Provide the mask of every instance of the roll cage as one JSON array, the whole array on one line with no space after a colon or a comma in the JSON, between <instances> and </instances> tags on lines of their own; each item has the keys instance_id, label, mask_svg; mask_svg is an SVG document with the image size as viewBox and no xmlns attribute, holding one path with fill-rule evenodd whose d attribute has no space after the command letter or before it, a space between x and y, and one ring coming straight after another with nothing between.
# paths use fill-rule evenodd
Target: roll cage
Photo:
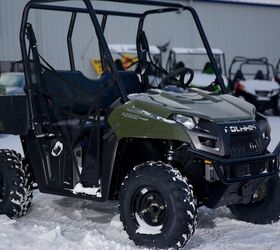
<instances>
[{"instance_id":1,"label":"roll cage","mask_svg":"<svg viewBox=\"0 0 280 250\"><path fill-rule=\"evenodd\" d=\"M238 57L234 57L229 68L229 79L230 81L234 81L235 76L237 72L233 72L234 69L237 69L237 71L241 72L243 76L255 76L256 74L257 73L244 72L243 70L244 66L249 65L262 65L265 67L265 71L264 76L265 80L270 80L270 77L275 78L275 70L273 65L268 62L268 58L264 57L260 58L254 58Z\"/></svg>"},{"instance_id":2,"label":"roll cage","mask_svg":"<svg viewBox=\"0 0 280 250\"><path fill-rule=\"evenodd\" d=\"M178 64L177 55L187 55L200 56L204 56L208 54L204 48L197 48L191 49L193 48L182 48L176 47L178 48L173 48L171 49L168 57L167 64L166 68L167 68L169 72L176 67L177 62ZM222 74L227 75L227 70L226 66L225 53L222 51L218 49L212 49L212 52L215 58L217 66L221 73ZM195 70L202 71L202 69L192 69Z\"/></svg>"},{"instance_id":3,"label":"roll cage","mask_svg":"<svg viewBox=\"0 0 280 250\"><path fill-rule=\"evenodd\" d=\"M109 65L119 90L122 102L127 102L128 100L127 94L120 78L107 43L103 33L106 27L107 20L109 16L119 16L133 18L138 18L139 22L136 42L138 55L141 68L145 68L147 63L147 54L149 54L147 47L148 44L143 27L145 19L148 15L171 12L175 12L181 10L190 11L198 30L216 77L216 82L220 85L222 93L226 93L226 89L218 66L215 59L196 11L191 7L173 3L152 1L131 1L118 0L116 1L105 0L104 2L114 2L130 4L150 6L159 8L146 11L139 13L94 9L91 0L80 0L85 3L85 8L71 7L69 6L55 5L55 2L62 2L58 0L30 0L24 10L20 32L20 41L27 86L31 83L31 73L30 68L28 65L28 54L25 37L25 26L26 26L30 9L46 10L53 11L67 12L72 14L69 24L67 39L67 44L71 71L75 71L75 65L74 54L72 44L72 37L77 15L80 14L88 14L90 17L94 27L99 43L101 62L103 71L106 70L107 65ZM102 15L102 20L100 25L96 15ZM141 80L145 80L143 76Z\"/></svg>"}]
</instances>

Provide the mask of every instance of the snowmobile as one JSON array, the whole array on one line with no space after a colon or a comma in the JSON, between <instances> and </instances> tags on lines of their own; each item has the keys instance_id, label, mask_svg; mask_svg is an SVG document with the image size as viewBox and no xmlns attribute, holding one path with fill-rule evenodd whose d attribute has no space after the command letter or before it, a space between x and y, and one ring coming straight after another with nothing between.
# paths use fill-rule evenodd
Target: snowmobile
<instances>
[{"instance_id":1,"label":"snowmobile","mask_svg":"<svg viewBox=\"0 0 280 250\"><path fill-rule=\"evenodd\" d=\"M274 114L279 115L278 100L279 102L280 86L276 81L276 77L274 67L269 63L267 58L255 58L235 57L232 62L229 69L229 80L233 90L233 95L242 98L256 106L257 110L260 112L264 112L269 109L272 109ZM253 70L257 70L254 73ZM233 70L238 69L235 71Z\"/></svg>"},{"instance_id":2,"label":"snowmobile","mask_svg":"<svg viewBox=\"0 0 280 250\"><path fill-rule=\"evenodd\" d=\"M113 11L93 8L97 1L84 0L80 2L83 7L74 7L66 1L58 5L56 1L30 0L24 9L20 31L20 42L26 82L24 95L0 96L0 133L19 135L23 146L24 157L12 150L2 149L0 153L0 213L16 219L26 214L31 206L33 183L37 183L40 192L98 201L119 200L120 218L129 237L136 245L155 248L181 248L188 242L195 231L197 220L197 208L201 206L212 208L228 206L238 219L255 223L265 224L277 221L280 214L279 143L273 152L268 152L267 147L270 141L270 127L265 117L257 113L254 105L227 94L220 72L196 11L191 7L174 3L150 1L125 1L127 3L146 6L144 12ZM146 74L147 64L154 64L149 55L149 47L143 24L147 15L188 12L195 22L216 77L215 81L220 87L221 93L209 92L189 87L195 74L191 68L181 68L169 73L162 69L164 76L158 88L149 88ZM37 42L35 32L29 16L30 11L45 11L70 14L68 40L70 70L56 70L40 53L40 41ZM141 76L141 82L135 72L118 71L103 33L106 26L106 21L112 16L140 19L136 40ZM90 79L77 70L71 40L76 18L80 15L88 15L93 26L92 32L97 35L102 62L103 74L97 79ZM124 1L110 1L121 5ZM189 79L185 80L188 73Z\"/></svg>"},{"instance_id":3,"label":"snowmobile","mask_svg":"<svg viewBox=\"0 0 280 250\"><path fill-rule=\"evenodd\" d=\"M207 51L203 48L190 48L178 47L174 47L170 50L169 54L166 67L169 72L171 72L177 68L181 66L183 67L188 64L195 65L192 69L194 70L194 78L191 85L194 87L203 88L208 87L210 83L215 82L215 75L212 67L210 61L209 63L208 58ZM216 62L220 71L223 76L223 79L226 86L228 89L227 71L226 67L225 54L222 50L215 48L211 50L216 60Z\"/></svg>"}]
</instances>

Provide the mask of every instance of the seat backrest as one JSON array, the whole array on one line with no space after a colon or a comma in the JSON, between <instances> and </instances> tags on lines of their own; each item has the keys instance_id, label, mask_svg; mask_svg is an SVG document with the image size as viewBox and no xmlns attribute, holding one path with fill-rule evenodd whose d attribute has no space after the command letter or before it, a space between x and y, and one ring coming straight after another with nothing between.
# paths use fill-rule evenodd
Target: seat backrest
<instances>
[{"instance_id":1,"label":"seat backrest","mask_svg":"<svg viewBox=\"0 0 280 250\"><path fill-rule=\"evenodd\" d=\"M203 69L202 72L202 73L207 74L214 74L214 71L212 66L210 62L206 62L206 64L205 64Z\"/></svg>"},{"instance_id":2,"label":"seat backrest","mask_svg":"<svg viewBox=\"0 0 280 250\"><path fill-rule=\"evenodd\" d=\"M240 69L238 70L237 71L233 80L233 82L236 82L238 80L245 80L244 76L241 70Z\"/></svg>"},{"instance_id":3,"label":"seat backrest","mask_svg":"<svg viewBox=\"0 0 280 250\"><path fill-rule=\"evenodd\" d=\"M120 93L117 84L113 82L113 77L111 73L104 73L100 78L93 80L86 77L79 71L58 71L57 73L47 70L42 74L42 89L51 97L55 100L55 104L60 108L67 110L71 110L75 113L82 114L86 114L95 101L99 101L99 108L106 110L120 97ZM125 71L120 71L119 74L121 79L128 94L135 93L139 93L141 89L139 80L137 75L135 72Z\"/></svg>"},{"instance_id":4,"label":"seat backrest","mask_svg":"<svg viewBox=\"0 0 280 250\"><path fill-rule=\"evenodd\" d=\"M71 111L78 114L86 114L89 110L90 107L96 103L96 106L104 91L105 86L104 82L108 82L109 80L107 76L105 75L101 78L97 80L91 80L85 77L81 72L77 71L59 71L55 73L47 69L42 75L41 86L43 91L49 96L53 99L54 103L57 107L66 111Z\"/></svg>"},{"instance_id":5,"label":"seat backrest","mask_svg":"<svg viewBox=\"0 0 280 250\"><path fill-rule=\"evenodd\" d=\"M254 79L257 80L265 80L265 78L263 72L260 70L258 70L256 74Z\"/></svg>"},{"instance_id":6,"label":"seat backrest","mask_svg":"<svg viewBox=\"0 0 280 250\"><path fill-rule=\"evenodd\" d=\"M136 73L132 71L119 71L119 75L122 81L127 94L140 93L141 91L141 87L139 79ZM120 98L120 92L118 87L116 83L114 83L106 90L102 98L102 105L103 109L108 109L111 105L113 103L118 99Z\"/></svg>"}]
</instances>

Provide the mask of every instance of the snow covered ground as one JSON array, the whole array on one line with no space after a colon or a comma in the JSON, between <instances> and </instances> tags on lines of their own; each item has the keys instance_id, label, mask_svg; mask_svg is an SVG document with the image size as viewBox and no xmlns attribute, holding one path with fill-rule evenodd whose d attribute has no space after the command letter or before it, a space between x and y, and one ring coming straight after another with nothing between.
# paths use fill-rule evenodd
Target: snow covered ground
<instances>
[{"instance_id":1,"label":"snow covered ground","mask_svg":"<svg viewBox=\"0 0 280 250\"><path fill-rule=\"evenodd\" d=\"M99 203L95 202L42 194L37 191L34 194L33 207L28 215L16 221L10 220L5 215L0 215L0 249L19 250L27 250L31 249L38 250L75 250L79 249L88 250L127 250L138 249L128 238L122 227L118 214L116 202ZM224 207L214 210L203 208L199 209L199 220L197 230L185 249L207 249L209 250L220 249L226 250L251 249L257 250L280 249L280 222L270 225L256 225L235 220L230 212L227 208ZM272 141L270 145L270 150L272 150L280 140L280 117L269 117L272 129ZM0 137L0 148L11 148L22 151L17 137L10 136Z\"/></svg>"}]
</instances>

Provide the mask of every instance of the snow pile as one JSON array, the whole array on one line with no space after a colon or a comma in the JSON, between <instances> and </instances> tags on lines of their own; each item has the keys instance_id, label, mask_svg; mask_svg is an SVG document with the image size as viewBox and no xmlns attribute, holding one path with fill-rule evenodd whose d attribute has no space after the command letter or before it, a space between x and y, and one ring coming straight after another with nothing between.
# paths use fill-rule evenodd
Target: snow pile
<instances>
[{"instance_id":1,"label":"snow pile","mask_svg":"<svg viewBox=\"0 0 280 250\"><path fill-rule=\"evenodd\" d=\"M135 217L136 215L136 219L139 225L138 230L137 228L136 233L141 234L147 234L151 235L160 234L163 227L163 225L155 226L153 227L147 224L144 220L140 218L140 217L136 212Z\"/></svg>"},{"instance_id":2,"label":"snow pile","mask_svg":"<svg viewBox=\"0 0 280 250\"><path fill-rule=\"evenodd\" d=\"M71 198L66 198L52 195L42 194L37 191L34 194L33 206L29 214L17 221L8 219L5 215L0 215L0 249L19 250L75 250L79 249L88 250L134 250L139 249L144 250L144 248L137 248L124 231L118 215L117 202L108 202L102 203ZM229 209L223 207L215 210L211 210L203 207L198 210L198 226L196 231L190 241L184 249L194 249L212 250L216 249L231 250L255 249L260 250L266 249L273 250L278 250L280 243L280 222L269 225L256 225L235 220ZM271 117L269 118L272 129L272 141L268 149L273 150L280 139L280 117ZM18 137L0 137L0 148L13 148L22 153Z\"/></svg>"},{"instance_id":3,"label":"snow pile","mask_svg":"<svg viewBox=\"0 0 280 250\"><path fill-rule=\"evenodd\" d=\"M90 188L83 187L81 183L79 183L74 187L73 192L75 194L80 194L78 193L83 194L92 195L98 197L102 197L101 193L101 189L100 187L96 187Z\"/></svg>"}]
</instances>

